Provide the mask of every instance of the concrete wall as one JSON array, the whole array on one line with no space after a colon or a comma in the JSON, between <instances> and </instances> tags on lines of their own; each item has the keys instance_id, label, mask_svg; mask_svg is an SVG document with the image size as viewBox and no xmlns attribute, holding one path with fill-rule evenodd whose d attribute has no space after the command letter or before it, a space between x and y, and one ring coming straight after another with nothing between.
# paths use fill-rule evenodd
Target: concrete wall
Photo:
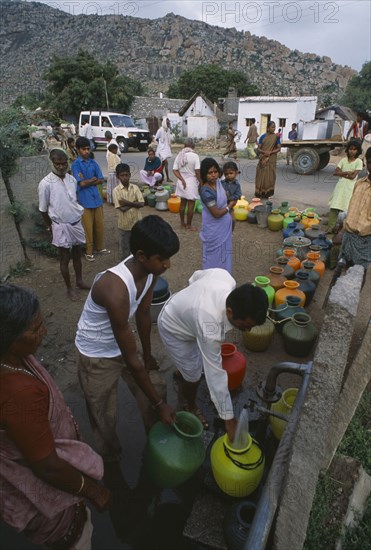
<instances>
[{"instance_id":1,"label":"concrete wall","mask_svg":"<svg viewBox=\"0 0 371 550\"><path fill-rule=\"evenodd\" d=\"M340 277L331 292L313 361L313 369L304 404L300 412L291 452L284 484L280 492L281 498L274 533L274 550L300 550L304 543L310 512L319 474L324 462L328 434L340 393L359 302L362 282L364 271L361 266L357 265L350 268L344 276Z\"/></svg>"}]
</instances>

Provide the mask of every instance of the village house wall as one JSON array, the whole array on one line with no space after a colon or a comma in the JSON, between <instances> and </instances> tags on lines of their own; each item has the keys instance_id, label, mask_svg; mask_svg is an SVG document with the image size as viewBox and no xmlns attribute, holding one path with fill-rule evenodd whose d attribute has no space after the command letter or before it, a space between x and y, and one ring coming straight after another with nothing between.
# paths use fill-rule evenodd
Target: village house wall
<instances>
[{"instance_id":1,"label":"village house wall","mask_svg":"<svg viewBox=\"0 0 371 550\"><path fill-rule=\"evenodd\" d=\"M241 132L241 138L237 144L237 149L242 150L247 146L244 143L248 130L248 126L246 126L246 119L255 118L258 131L260 135L265 132L265 128L262 128L262 115L270 114L270 120L275 122L277 131L280 126L280 119L286 119L286 124L283 130L282 140L287 140L289 131L291 130L291 125L300 121L309 121L314 120L317 101L317 97L313 96L297 97L263 97L250 97L240 98L237 126L237 130Z\"/></svg>"},{"instance_id":2,"label":"village house wall","mask_svg":"<svg viewBox=\"0 0 371 550\"><path fill-rule=\"evenodd\" d=\"M215 116L192 116L187 119L188 131L188 138L209 139L218 137L220 128L219 124Z\"/></svg>"}]
</instances>

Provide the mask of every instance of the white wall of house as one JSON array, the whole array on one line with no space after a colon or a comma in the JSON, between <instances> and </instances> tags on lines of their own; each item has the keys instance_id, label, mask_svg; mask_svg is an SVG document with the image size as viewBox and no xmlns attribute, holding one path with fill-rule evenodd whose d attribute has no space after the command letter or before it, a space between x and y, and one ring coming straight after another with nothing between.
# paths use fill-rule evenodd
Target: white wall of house
<instances>
[{"instance_id":1,"label":"white wall of house","mask_svg":"<svg viewBox=\"0 0 371 550\"><path fill-rule=\"evenodd\" d=\"M188 121L187 123L189 117L197 117L214 116L214 112L204 100L201 96L197 96L194 101L183 115L183 132L182 132L184 136L193 137L201 137L199 136L190 136L188 129Z\"/></svg>"},{"instance_id":2,"label":"white wall of house","mask_svg":"<svg viewBox=\"0 0 371 550\"><path fill-rule=\"evenodd\" d=\"M260 135L265 132L268 115L270 120L275 122L277 131L280 126L280 119L285 119L285 127L283 127L283 133L282 140L287 140L291 125L300 121L309 121L314 120L316 110L317 100L317 96L289 97L259 96L251 97L240 98L237 125L237 130L241 132L241 138L237 145L237 149L242 150L247 146L244 143L248 130L246 123L246 119L255 118L258 131Z\"/></svg>"},{"instance_id":3,"label":"white wall of house","mask_svg":"<svg viewBox=\"0 0 371 550\"><path fill-rule=\"evenodd\" d=\"M190 116L187 120L187 137L191 138L204 139L211 139L217 137L219 134L220 127L216 117L214 116Z\"/></svg>"},{"instance_id":4,"label":"white wall of house","mask_svg":"<svg viewBox=\"0 0 371 550\"><path fill-rule=\"evenodd\" d=\"M214 115L214 111L209 106L203 99L201 96L197 96L194 102L190 105L189 109L185 112L184 116L187 118L190 116L212 116Z\"/></svg>"}]
</instances>

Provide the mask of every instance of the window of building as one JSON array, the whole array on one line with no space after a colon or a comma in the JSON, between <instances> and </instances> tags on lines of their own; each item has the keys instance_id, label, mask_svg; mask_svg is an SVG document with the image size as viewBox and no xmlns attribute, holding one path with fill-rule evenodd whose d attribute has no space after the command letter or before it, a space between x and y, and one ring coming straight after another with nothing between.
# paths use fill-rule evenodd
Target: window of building
<instances>
[{"instance_id":1,"label":"window of building","mask_svg":"<svg viewBox=\"0 0 371 550\"><path fill-rule=\"evenodd\" d=\"M286 120L288 119L284 118L279 118L278 121L278 125L281 129L282 128L286 127Z\"/></svg>"},{"instance_id":2,"label":"window of building","mask_svg":"<svg viewBox=\"0 0 371 550\"><path fill-rule=\"evenodd\" d=\"M245 119L246 125L247 127L251 126L253 124L253 120L255 119L252 118L247 118Z\"/></svg>"}]
</instances>

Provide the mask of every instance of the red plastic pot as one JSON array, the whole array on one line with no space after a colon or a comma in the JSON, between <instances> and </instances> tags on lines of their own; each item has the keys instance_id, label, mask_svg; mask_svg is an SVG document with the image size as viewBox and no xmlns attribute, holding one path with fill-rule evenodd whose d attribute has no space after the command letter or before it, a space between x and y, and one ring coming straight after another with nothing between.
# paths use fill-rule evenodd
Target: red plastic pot
<instances>
[{"instance_id":1,"label":"red plastic pot","mask_svg":"<svg viewBox=\"0 0 371 550\"><path fill-rule=\"evenodd\" d=\"M245 375L246 367L246 357L242 353L238 351L235 345L230 343L224 343L221 345L222 365L223 369L227 371L228 377L228 386L229 390L233 390L239 388L243 381Z\"/></svg>"}]
</instances>

